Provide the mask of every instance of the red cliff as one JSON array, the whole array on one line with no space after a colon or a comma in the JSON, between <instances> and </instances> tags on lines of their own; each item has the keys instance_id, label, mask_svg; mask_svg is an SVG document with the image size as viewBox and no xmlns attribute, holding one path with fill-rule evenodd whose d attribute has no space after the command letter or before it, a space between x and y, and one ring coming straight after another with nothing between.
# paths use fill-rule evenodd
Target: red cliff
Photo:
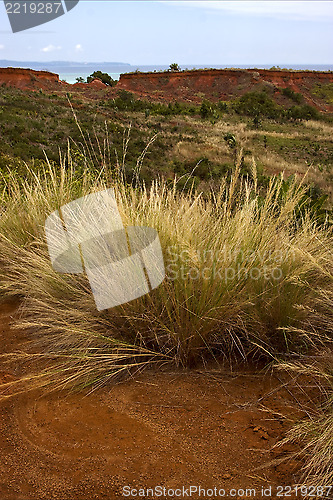
<instances>
[{"instance_id":1,"label":"red cliff","mask_svg":"<svg viewBox=\"0 0 333 500\"><path fill-rule=\"evenodd\" d=\"M212 101L227 100L238 97L251 90L261 90L266 87L276 94L277 99L279 99L279 89L288 87L304 96L306 101L322 110L329 110L333 107L320 101L311 92L315 84L326 84L333 83L333 72L296 71L253 69L211 69L207 70L197 70L176 72L129 73L120 75L120 79L117 85L117 89L124 89L135 93L143 97L149 97L154 99L177 100L199 102L204 98Z\"/></svg>"},{"instance_id":2,"label":"red cliff","mask_svg":"<svg viewBox=\"0 0 333 500\"><path fill-rule=\"evenodd\" d=\"M36 90L40 89L47 90L54 90L58 88L61 88L64 83L59 80L59 75L45 71L37 71L29 69L15 68L7 67L9 68L0 68L0 86L3 85L19 88L23 90Z\"/></svg>"},{"instance_id":3,"label":"red cliff","mask_svg":"<svg viewBox=\"0 0 333 500\"><path fill-rule=\"evenodd\" d=\"M81 83L69 84L60 80L57 74L44 71L16 68L0 68L0 85L12 86L25 90L43 90L52 92L60 90L84 92L87 97L94 99L99 99L99 90L104 91L111 97L123 89L134 93L139 97L151 100L158 100L170 102L175 100L199 103L204 99L213 101L234 99L250 91L267 89L277 102L283 105L289 106L293 103L279 91L284 88L289 88L298 93L302 94L306 102L322 111L333 111L332 104L321 99L312 91L317 86L333 84L333 72L299 71L252 69L216 69L173 72L127 73L120 75L120 79L116 86L111 89L96 78L91 84Z\"/></svg>"}]
</instances>

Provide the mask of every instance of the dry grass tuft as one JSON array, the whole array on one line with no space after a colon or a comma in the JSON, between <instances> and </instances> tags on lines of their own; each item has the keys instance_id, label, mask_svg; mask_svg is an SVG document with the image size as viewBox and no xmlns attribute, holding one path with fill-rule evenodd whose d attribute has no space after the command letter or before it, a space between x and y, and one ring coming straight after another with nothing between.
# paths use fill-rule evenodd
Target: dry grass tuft
<instances>
[{"instance_id":1,"label":"dry grass tuft","mask_svg":"<svg viewBox=\"0 0 333 500\"><path fill-rule=\"evenodd\" d=\"M200 193L192 191L188 194L178 190L176 183L171 188L162 182L152 184L151 188L133 187L112 179L106 170L97 179L87 171L78 177L64 161L58 173L51 167L23 181L12 176L7 179L1 202L4 209L0 222L1 275L0 286L2 297L22 297L21 314L16 326L27 329L48 358L66 356L66 374L69 359L75 374L71 380L84 378L92 381L108 379L125 357L133 359L140 366L143 355L145 363L158 359L186 367L208 357L239 352L244 357L260 353L273 354L301 348L327 340L328 335L320 332L321 314L319 308L313 310L313 304L323 291L331 290L332 250L330 229L318 228L309 216L295 224L294 211L304 192L305 187L295 181L286 194L282 192L282 177L272 179L264 200L257 195L254 186L241 180L237 166L229 185L224 179L218 193L205 198ZM98 313L86 277L82 275L59 274L52 269L44 238L44 223L47 215L67 202L90 192L103 189L110 185L114 187L118 205L124 225L149 226L158 231L164 253L167 275L162 285L147 295L124 305ZM97 366L94 360L98 352L109 356L109 363L104 360ZM313 325L311 333L305 332L304 325Z\"/></svg>"},{"instance_id":2,"label":"dry grass tuft","mask_svg":"<svg viewBox=\"0 0 333 500\"><path fill-rule=\"evenodd\" d=\"M228 356L278 356L293 352L306 353L309 348L322 349L333 338L332 305L333 287L332 228L317 225L308 214L297 220L294 214L307 187L296 181L285 191L282 176L272 178L264 197L257 193L255 165L252 170L253 184L242 179L238 162L229 183L223 178L218 191L206 197L194 190L180 191L176 180L171 187L162 181L153 183L149 189L142 186L133 187L124 181L122 163L112 174L106 167L97 175L86 169L79 175L72 167L69 150L59 169L49 166L37 174L28 170L26 181L13 175L6 176L0 202L0 290L2 299L21 298L20 313L14 326L25 331L29 339L25 348L2 356L2 361L17 362L25 367L25 375L15 381L2 385L3 397L38 387L57 388L78 386L96 388L113 378L134 373L148 366L168 363L178 366L190 366L213 357ZM165 259L166 277L163 283L149 294L115 308L97 312L87 278L83 275L59 274L51 266L44 235L44 224L47 216L67 202L106 187L114 187L120 213L125 226L149 226L158 231ZM315 421L298 424L288 436L290 440L305 440L309 460L304 471L306 480L314 484L332 480L331 454L333 439L332 406ZM305 370L304 365L286 365L282 368Z\"/></svg>"},{"instance_id":3,"label":"dry grass tuft","mask_svg":"<svg viewBox=\"0 0 333 500\"><path fill-rule=\"evenodd\" d=\"M315 361L310 362L306 358L296 363L289 363L285 362L280 364L279 369L307 376L315 381L322 389L325 395L325 403L318 408L316 414L312 414L309 418L295 424L288 433L285 439L278 444L293 443L303 444L302 451L298 454L305 460L300 481L302 486L307 486L308 495L304 495L305 498L330 498L333 481L333 462L332 458L333 442L333 378L332 351L328 350L320 354ZM331 315L333 303L331 294L330 300L331 302ZM332 321L329 326L332 333ZM312 490L308 488L311 486Z\"/></svg>"}]
</instances>

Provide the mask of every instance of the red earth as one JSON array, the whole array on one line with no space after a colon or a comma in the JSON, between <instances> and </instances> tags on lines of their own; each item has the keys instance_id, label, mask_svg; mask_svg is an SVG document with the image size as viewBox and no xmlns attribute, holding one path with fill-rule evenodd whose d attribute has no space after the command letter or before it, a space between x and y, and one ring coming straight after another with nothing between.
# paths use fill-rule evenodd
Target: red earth
<instances>
[{"instance_id":1,"label":"red earth","mask_svg":"<svg viewBox=\"0 0 333 500\"><path fill-rule=\"evenodd\" d=\"M315 84L333 84L333 72L295 71L252 69L208 69L177 72L130 73L121 75L117 85L117 89L124 89L135 93L143 97L158 98L169 100L201 102L203 98L216 102L220 100L227 101L240 96L249 91L261 90L267 88L273 91L275 99L282 104L285 99L279 91L284 88L289 88L295 92L301 93L307 102L322 111L333 111L333 106L326 103L310 92Z\"/></svg>"},{"instance_id":2,"label":"red earth","mask_svg":"<svg viewBox=\"0 0 333 500\"><path fill-rule=\"evenodd\" d=\"M25 393L2 400L0 404L0 500L77 500L137 498L141 490L145 494L140 498L206 498L192 490L192 496L178 495L182 487L188 494L190 486L208 490L207 495L218 489L220 493L209 497L215 499L224 498L262 498L278 499L277 493L289 493L289 489L299 481L302 459L293 455L301 448L291 445L273 448L286 434L294 421L305 416L307 411L318 404L319 393L307 380L294 380L288 375L268 370L264 371L255 365L239 365L231 367L227 364L192 370L181 370L158 372L148 371L129 380L91 392L66 391L41 393L37 391ZM11 328L16 312L16 304L4 304L0 310L0 349L2 353L18 350L26 338L25 334ZM0 377L2 382L15 381L22 372L22 367L0 362ZM161 497L146 488L166 487L166 496ZM290 499L300 498L291 493Z\"/></svg>"},{"instance_id":3,"label":"red earth","mask_svg":"<svg viewBox=\"0 0 333 500\"><path fill-rule=\"evenodd\" d=\"M24 90L42 90L48 92L76 92L84 94L87 98L113 98L119 90L126 90L132 92L139 97L150 100L171 102L176 100L186 102L200 103L204 98L214 102L221 100L227 101L240 96L249 91L261 90L267 88L272 92L276 101L281 104L286 104L289 100L281 94L280 90L287 87L298 93L302 94L306 102L323 112L333 112L333 106L311 92L316 84L333 84L333 72L296 71L250 69L221 69L198 70L175 72L128 73L120 75L119 81L115 87L110 88L97 79L88 84L84 83L69 84L59 79L59 75L43 71L15 68L0 68L0 85L15 87Z\"/></svg>"}]
</instances>

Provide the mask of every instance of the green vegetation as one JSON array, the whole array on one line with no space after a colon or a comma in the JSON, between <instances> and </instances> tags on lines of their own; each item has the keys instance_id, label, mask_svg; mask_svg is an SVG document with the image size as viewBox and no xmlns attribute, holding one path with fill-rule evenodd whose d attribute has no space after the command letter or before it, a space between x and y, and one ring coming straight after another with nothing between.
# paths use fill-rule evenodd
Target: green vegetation
<instances>
[{"instance_id":1,"label":"green vegetation","mask_svg":"<svg viewBox=\"0 0 333 500\"><path fill-rule=\"evenodd\" d=\"M286 111L285 114L288 118L295 120L303 120L318 119L319 117L319 112L313 107L307 104L303 104L305 105L293 106Z\"/></svg>"},{"instance_id":2,"label":"green vegetation","mask_svg":"<svg viewBox=\"0 0 333 500\"><path fill-rule=\"evenodd\" d=\"M263 91L261 92L249 92L240 97L238 101L234 104L234 108L237 113L242 115L246 115L254 117L260 115L268 118L273 119L281 118L284 114L284 110L281 106L277 105L273 99L269 96L267 92Z\"/></svg>"},{"instance_id":3,"label":"green vegetation","mask_svg":"<svg viewBox=\"0 0 333 500\"><path fill-rule=\"evenodd\" d=\"M181 71L181 70L180 66L176 63L172 63L171 65L170 63L169 70L172 71Z\"/></svg>"},{"instance_id":4,"label":"green vegetation","mask_svg":"<svg viewBox=\"0 0 333 500\"><path fill-rule=\"evenodd\" d=\"M304 100L304 99L302 95L303 94L297 93L290 88L288 87L281 89L281 94L287 97L298 104L301 104Z\"/></svg>"},{"instance_id":5,"label":"green vegetation","mask_svg":"<svg viewBox=\"0 0 333 500\"><path fill-rule=\"evenodd\" d=\"M97 78L107 85L112 87L112 86L116 85L117 81L112 79L112 77L107 73L105 73L101 71L96 71L91 74L91 75L87 77L87 83L89 83L95 79Z\"/></svg>"},{"instance_id":6,"label":"green vegetation","mask_svg":"<svg viewBox=\"0 0 333 500\"><path fill-rule=\"evenodd\" d=\"M295 105L287 109L277 104L267 92L263 91L261 92L249 92L243 95L234 105L234 109L238 114L251 116L255 118L259 117L264 117L275 120L287 119L296 120L302 120L319 119L320 116L318 111L313 107L307 104ZM287 88L282 90L281 93L294 101L298 103L302 103L302 96Z\"/></svg>"},{"instance_id":7,"label":"green vegetation","mask_svg":"<svg viewBox=\"0 0 333 500\"><path fill-rule=\"evenodd\" d=\"M131 123L130 139L127 145L126 170L129 177L136 167L137 159L148 142L154 137L154 144L147 153L140 175L149 185L158 175L171 180L176 175L192 175L195 185L204 191L209 191L218 184L218 177L232 172L237 154L243 148L241 173L244 177L251 175L252 155L256 158L260 170L259 181L263 189L267 185L271 174L284 169L287 177L297 172L302 175L309 169L308 180L321 190L321 195L328 194L326 208L333 203L333 151L330 125L327 121L295 119L298 106L284 112L295 118L269 118L264 115L274 115L277 105L272 105L269 95L246 94L239 101L214 103L204 100L201 105L173 102L168 104L139 99L132 93L124 90L117 92L113 98L106 98L105 90L96 91L99 100L86 100L79 92L68 97L65 93L47 95L43 93L27 92L5 88L0 95L0 170L5 173L10 168L23 175L26 161L33 170L38 170L40 163L45 161L45 152L52 164L59 162L59 148L66 149L69 136L75 168L81 171L85 166L80 145L82 141L81 133L75 122L72 107L83 131L89 135L89 141L97 147L97 140L103 143L106 127L112 139L110 150L110 164L115 165L121 152L128 128ZM237 146L230 159L229 145L223 138L227 134L234 135Z\"/></svg>"},{"instance_id":8,"label":"green vegetation","mask_svg":"<svg viewBox=\"0 0 333 500\"><path fill-rule=\"evenodd\" d=\"M333 104L333 83L326 84L318 83L316 84L315 84L312 90L313 95L315 95L323 99L329 104Z\"/></svg>"}]
</instances>

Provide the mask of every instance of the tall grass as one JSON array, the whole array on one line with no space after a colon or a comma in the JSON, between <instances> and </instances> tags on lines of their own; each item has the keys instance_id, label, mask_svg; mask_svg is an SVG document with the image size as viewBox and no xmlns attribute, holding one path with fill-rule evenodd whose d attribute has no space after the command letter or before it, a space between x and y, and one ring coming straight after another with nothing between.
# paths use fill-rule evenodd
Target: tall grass
<instances>
[{"instance_id":1,"label":"tall grass","mask_svg":"<svg viewBox=\"0 0 333 500\"><path fill-rule=\"evenodd\" d=\"M25 331L28 343L2 355L2 361L21 363L23 375L13 382L2 385L3 396L38 387L98 386L117 376L129 375L148 366L166 364L188 366L222 357L278 356L295 352L306 354L309 349L319 350L333 339L332 302L333 289L332 228L317 225L310 214L295 217L307 186L295 181L286 189L282 176L272 178L265 195L258 194L255 167L251 180L244 181L237 163L230 182L222 178L219 188L208 196L194 190L179 190L176 180L171 186L163 181L155 182L149 187L126 184L121 166L111 172L105 166L98 175L87 168L79 173L74 169L69 150L58 168L47 165L36 173L28 170L25 180L12 173L3 178L0 202L0 300L18 299L20 306L13 328ZM158 230L165 261L166 277L162 284L147 295L117 307L97 312L86 275L57 274L53 269L49 257L44 234L45 219L52 212L73 199L113 186L124 226L147 226ZM332 480L331 457L333 429L332 414L327 412L315 421L295 427L289 439L305 439L310 457L304 476L316 484L315 477Z\"/></svg>"},{"instance_id":2,"label":"tall grass","mask_svg":"<svg viewBox=\"0 0 333 500\"><path fill-rule=\"evenodd\" d=\"M325 395L324 401L310 417L295 424L289 431L286 438L278 444L295 443L302 444L301 450L298 454L304 463L300 482L305 488L303 497L328 498L332 497L333 473L333 462L332 458L333 442L333 375L332 350L328 350L321 353L314 361L304 358L298 362L286 362L280 363L279 369L304 375L316 381ZM333 293L329 298L325 292L325 301L330 300L331 322L327 325L332 333L333 327Z\"/></svg>"},{"instance_id":3,"label":"tall grass","mask_svg":"<svg viewBox=\"0 0 333 500\"><path fill-rule=\"evenodd\" d=\"M332 288L332 250L330 229L317 227L309 216L296 223L294 212L303 196L305 187L295 182L284 193L281 177L272 179L264 199L256 193L256 182L245 182L240 177L237 165L230 183L222 179L220 189L206 198L192 190L186 193L177 189L177 182L169 188L163 181L153 183L148 190L143 186L134 188L113 178L106 170L97 177L86 171L77 176L64 157L59 171L50 165L37 173L28 172L27 180L21 180L14 175L7 177L1 200L2 214L0 221L0 287L2 298L17 297L21 299L20 316L16 324L18 328L29 329L41 356L60 359L65 364L65 371L57 370L59 378L66 372L65 381L83 379L85 383L104 381L121 369L127 371L130 365L139 366L155 361L171 362L178 366L189 366L207 358L234 353L245 358L250 355L282 353L291 350L305 350L331 336L320 329L327 316L312 308L321 291ZM114 187L118 206L124 225L153 227L158 231L165 259L166 277L163 283L148 295L109 310L97 312L87 279L84 275L59 274L52 269L44 237L44 225L47 215L73 199L110 186Z\"/></svg>"}]
</instances>

